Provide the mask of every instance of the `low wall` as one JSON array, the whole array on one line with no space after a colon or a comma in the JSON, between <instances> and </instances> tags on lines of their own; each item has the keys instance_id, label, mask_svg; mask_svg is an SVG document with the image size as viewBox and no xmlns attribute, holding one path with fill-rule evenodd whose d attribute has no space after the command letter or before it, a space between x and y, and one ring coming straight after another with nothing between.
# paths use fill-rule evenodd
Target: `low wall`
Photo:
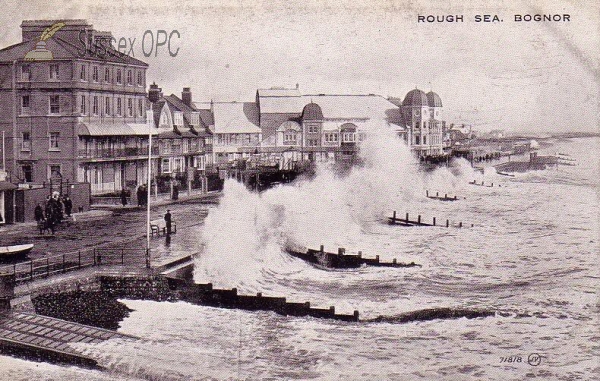
<instances>
[{"instance_id":1,"label":"low wall","mask_svg":"<svg viewBox=\"0 0 600 381\"><path fill-rule=\"evenodd\" d=\"M51 190L47 186L42 188L24 189L16 189L15 199L16 201L15 208L16 213L15 216L15 222L26 222L35 221L34 212L35 207L39 203L44 207L46 197L51 194ZM83 211L90 211L90 183L75 183L69 185L63 189L64 194L69 196L73 204L72 213L78 212L81 207Z\"/></svg>"}]
</instances>

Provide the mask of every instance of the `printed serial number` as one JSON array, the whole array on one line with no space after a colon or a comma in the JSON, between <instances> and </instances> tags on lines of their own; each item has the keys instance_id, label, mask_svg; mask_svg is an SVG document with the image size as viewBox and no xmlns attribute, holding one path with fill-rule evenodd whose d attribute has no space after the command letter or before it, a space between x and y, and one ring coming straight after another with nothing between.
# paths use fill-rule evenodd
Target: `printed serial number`
<instances>
[{"instance_id":1,"label":"printed serial number","mask_svg":"<svg viewBox=\"0 0 600 381\"><path fill-rule=\"evenodd\" d=\"M500 363L519 363L523 362L523 360L521 356L509 356L507 357L500 357Z\"/></svg>"}]
</instances>

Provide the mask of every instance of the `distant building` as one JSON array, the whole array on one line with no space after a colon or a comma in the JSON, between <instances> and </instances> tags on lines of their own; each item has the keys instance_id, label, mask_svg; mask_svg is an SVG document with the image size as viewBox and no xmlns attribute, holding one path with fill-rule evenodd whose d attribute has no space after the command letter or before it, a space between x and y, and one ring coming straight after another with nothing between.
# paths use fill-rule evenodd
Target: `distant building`
<instances>
[{"instance_id":1,"label":"distant building","mask_svg":"<svg viewBox=\"0 0 600 381\"><path fill-rule=\"evenodd\" d=\"M146 181L147 171L148 129L146 123L146 63L110 49L110 32L98 32L84 20L27 20L22 22L22 42L0 50L0 130L5 131L7 168L12 182L24 183L61 182L66 180L91 183L92 193L114 192ZM85 47L80 38L89 46L102 45L107 50L100 52Z\"/></svg>"},{"instance_id":2,"label":"distant building","mask_svg":"<svg viewBox=\"0 0 600 381\"><path fill-rule=\"evenodd\" d=\"M403 122L408 132L406 136L407 143L418 156L422 157L443 155L444 142L443 135L443 130L445 126L443 119L443 107L441 99L438 94L432 92L426 93L418 89L414 89L407 93L400 106L402 114Z\"/></svg>"},{"instance_id":3,"label":"distant building","mask_svg":"<svg viewBox=\"0 0 600 381\"><path fill-rule=\"evenodd\" d=\"M199 177L204 178L207 165L211 165L213 161L212 142L212 134L209 128L212 121L212 116L208 115L206 110L198 110L192 101L192 93L190 87L185 87L180 98L173 94L166 96L161 95L159 101L152 105L153 109L154 124L158 127L157 143L158 147L158 168L157 172L159 176L181 180L186 183L190 181L197 181ZM150 86L156 88L156 84Z\"/></svg>"},{"instance_id":4,"label":"distant building","mask_svg":"<svg viewBox=\"0 0 600 381\"><path fill-rule=\"evenodd\" d=\"M302 160L312 160L321 161L346 159L355 153L357 143L365 138L369 130L377 128L391 128L401 130L399 109L385 98L375 95L331 95L325 94L301 95L298 89L259 89L255 97L259 112L259 121L263 138L262 145L263 151L282 152L290 158L300 155Z\"/></svg>"},{"instance_id":5,"label":"distant building","mask_svg":"<svg viewBox=\"0 0 600 381\"><path fill-rule=\"evenodd\" d=\"M255 153L260 145L262 138L262 133L259 123L258 109L256 104L252 102L212 102L210 103L197 103L195 104L198 109L210 112L211 116L211 123L209 127L213 137L213 161L216 166L226 166L227 163L232 163L237 160L249 158L251 154Z\"/></svg>"}]
</instances>

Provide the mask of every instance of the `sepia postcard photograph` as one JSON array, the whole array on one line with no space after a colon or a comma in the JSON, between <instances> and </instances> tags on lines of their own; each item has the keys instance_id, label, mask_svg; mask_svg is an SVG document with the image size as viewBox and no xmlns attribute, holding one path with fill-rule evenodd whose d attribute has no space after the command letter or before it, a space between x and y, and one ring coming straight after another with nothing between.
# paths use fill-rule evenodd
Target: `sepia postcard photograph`
<instances>
[{"instance_id":1,"label":"sepia postcard photograph","mask_svg":"<svg viewBox=\"0 0 600 381\"><path fill-rule=\"evenodd\" d=\"M600 380L600 4L576 0L335 0L104 0L9 0L2 3L0 38L0 380L170 381L189 380L449 381Z\"/></svg>"}]
</instances>

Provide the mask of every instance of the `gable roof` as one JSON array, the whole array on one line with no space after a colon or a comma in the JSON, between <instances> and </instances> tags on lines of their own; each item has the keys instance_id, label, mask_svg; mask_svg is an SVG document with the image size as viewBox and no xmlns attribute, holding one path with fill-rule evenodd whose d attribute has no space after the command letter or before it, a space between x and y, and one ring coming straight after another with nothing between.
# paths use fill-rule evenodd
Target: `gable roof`
<instances>
[{"instance_id":1,"label":"gable roof","mask_svg":"<svg viewBox=\"0 0 600 381\"><path fill-rule=\"evenodd\" d=\"M213 104L214 129L213 133L261 133L262 131L259 125L259 117L258 108L256 104L252 102L221 102Z\"/></svg>"}]
</instances>

